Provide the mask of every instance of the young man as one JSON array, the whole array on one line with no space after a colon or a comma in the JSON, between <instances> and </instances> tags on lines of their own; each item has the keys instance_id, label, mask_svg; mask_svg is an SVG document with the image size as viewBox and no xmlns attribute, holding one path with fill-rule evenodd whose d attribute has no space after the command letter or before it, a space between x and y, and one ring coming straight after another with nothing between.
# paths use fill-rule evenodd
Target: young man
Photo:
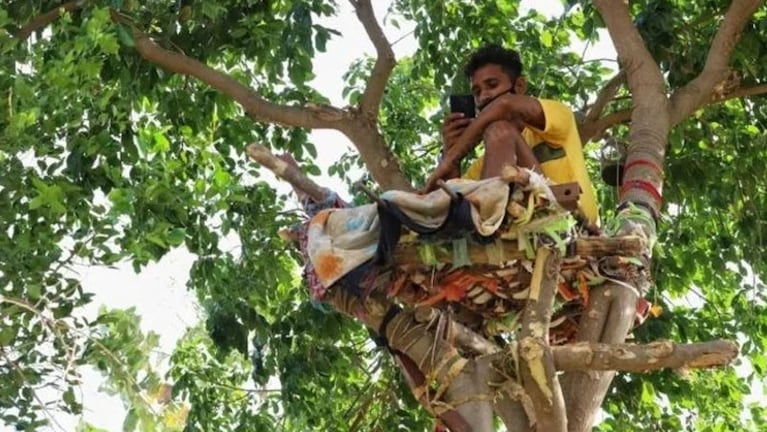
<instances>
[{"instance_id":1,"label":"young man","mask_svg":"<svg viewBox=\"0 0 767 432\"><path fill-rule=\"evenodd\" d=\"M570 109L560 102L526 96L527 87L518 53L496 45L487 45L473 53L466 64L465 70L479 113L475 119L466 118L460 113L451 113L445 119L442 132L445 157L427 183L425 190L433 190L438 179L454 178L460 175L459 168L461 159L482 140L484 144L484 155L468 168L463 178L476 179L498 176L505 165L516 165L540 171L555 183L577 182L581 189L579 208L589 223L595 225L598 221L598 209L593 187L587 173L580 140L574 117Z\"/></svg>"}]
</instances>

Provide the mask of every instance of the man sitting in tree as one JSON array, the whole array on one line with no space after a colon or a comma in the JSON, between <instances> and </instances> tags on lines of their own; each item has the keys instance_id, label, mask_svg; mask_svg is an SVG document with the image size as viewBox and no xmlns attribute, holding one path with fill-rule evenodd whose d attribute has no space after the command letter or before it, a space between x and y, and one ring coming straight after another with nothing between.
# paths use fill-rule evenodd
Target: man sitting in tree
<instances>
[{"instance_id":1,"label":"man sitting in tree","mask_svg":"<svg viewBox=\"0 0 767 432\"><path fill-rule=\"evenodd\" d=\"M459 177L461 159L482 140L484 144L484 154L468 168L462 177L476 180L500 175L504 165L514 165L532 169L541 172L556 184L577 182L581 189L579 208L588 223L593 225L598 223L598 207L592 184L587 173L580 139L572 111L565 105L557 101L536 98L525 95L527 86L518 52L495 45L487 45L474 52L470 57L465 67L465 74L470 82L472 94L479 111L477 118L467 118L461 113L451 113L445 118L442 129L444 158L427 182L425 191L435 190L437 180Z\"/></svg>"}]
</instances>

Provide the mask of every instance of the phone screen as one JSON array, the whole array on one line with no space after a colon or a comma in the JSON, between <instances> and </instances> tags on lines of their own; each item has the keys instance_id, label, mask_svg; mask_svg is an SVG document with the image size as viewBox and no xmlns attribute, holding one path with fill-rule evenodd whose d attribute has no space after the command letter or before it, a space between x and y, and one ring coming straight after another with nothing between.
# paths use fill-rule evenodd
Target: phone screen
<instances>
[{"instance_id":1,"label":"phone screen","mask_svg":"<svg viewBox=\"0 0 767 432\"><path fill-rule=\"evenodd\" d=\"M452 113L459 112L463 113L466 118L474 118L476 115L476 109L474 99L472 95L450 95L450 110Z\"/></svg>"}]
</instances>

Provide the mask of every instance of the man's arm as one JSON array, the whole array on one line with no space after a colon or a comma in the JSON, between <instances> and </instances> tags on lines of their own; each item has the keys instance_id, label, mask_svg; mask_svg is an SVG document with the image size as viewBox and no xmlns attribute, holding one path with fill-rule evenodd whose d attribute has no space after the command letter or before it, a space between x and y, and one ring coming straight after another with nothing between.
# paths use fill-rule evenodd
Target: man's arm
<instances>
[{"instance_id":1,"label":"man's arm","mask_svg":"<svg viewBox=\"0 0 767 432\"><path fill-rule=\"evenodd\" d=\"M506 93L494 100L481 111L476 122L480 128L480 134L490 124L499 120L505 120L515 123L522 123L536 129L543 130L546 126L546 121L544 112L541 104L538 99L524 95Z\"/></svg>"},{"instance_id":2,"label":"man's arm","mask_svg":"<svg viewBox=\"0 0 767 432\"><path fill-rule=\"evenodd\" d=\"M537 129L545 129L546 121L542 106L537 99L522 95L506 94L499 97L484 108L480 113L477 118L468 123L460 136L455 139L444 154L442 160L425 184L421 192L429 192L436 189L438 180L454 177L462 159L473 149L477 146L489 125L499 121L507 121L521 128L527 125Z\"/></svg>"},{"instance_id":3,"label":"man's arm","mask_svg":"<svg viewBox=\"0 0 767 432\"><path fill-rule=\"evenodd\" d=\"M528 96L512 94L506 94L499 97L484 108L476 118L468 124L462 134L451 147L446 154L446 160L448 155L453 157L447 162L453 166L457 165L455 158L458 162L479 143L488 126L497 121L504 120L516 125L527 125L540 130L545 129L546 123L544 112L540 103L537 99Z\"/></svg>"}]
</instances>

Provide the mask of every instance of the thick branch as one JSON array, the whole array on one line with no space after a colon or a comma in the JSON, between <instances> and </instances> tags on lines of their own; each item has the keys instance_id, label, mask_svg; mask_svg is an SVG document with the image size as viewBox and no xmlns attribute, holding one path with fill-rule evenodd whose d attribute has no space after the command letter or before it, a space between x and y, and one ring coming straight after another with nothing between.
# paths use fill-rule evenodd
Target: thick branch
<instances>
[{"instance_id":1,"label":"thick branch","mask_svg":"<svg viewBox=\"0 0 767 432\"><path fill-rule=\"evenodd\" d=\"M644 241L637 236L625 236L621 237L588 237L578 238L573 245L573 255L600 257L616 255L625 256L640 256L646 246ZM493 264L497 259L493 260L497 250L489 254L487 246L471 243L469 247L469 258L473 264ZM421 259L416 247L411 243L404 242L399 244L394 254L395 262L402 263L420 262ZM516 240L503 240L500 243L504 260L525 259L525 251L520 251ZM435 252L438 262L452 262L453 256L451 252L439 250Z\"/></svg>"},{"instance_id":2,"label":"thick branch","mask_svg":"<svg viewBox=\"0 0 767 432\"><path fill-rule=\"evenodd\" d=\"M328 106L311 106L303 107L278 105L265 100L248 87L235 80L228 75L218 71L196 60L179 53L163 48L150 39L149 36L135 28L133 28L136 49L144 59L161 67L167 71L196 78L241 104L248 114L253 120L295 127L340 129L349 119L348 113L340 109ZM113 11L113 20L120 22L125 21Z\"/></svg>"},{"instance_id":3,"label":"thick branch","mask_svg":"<svg viewBox=\"0 0 767 432\"><path fill-rule=\"evenodd\" d=\"M595 0L594 3L606 25L626 75L626 79L636 105L643 105L648 102L656 102L659 97L665 98L665 83L659 67L646 47L642 38L631 19L628 8L628 2L616 2L609 0Z\"/></svg>"},{"instance_id":4,"label":"thick branch","mask_svg":"<svg viewBox=\"0 0 767 432\"><path fill-rule=\"evenodd\" d=\"M606 106L615 96L618 90L626 81L626 76L623 70L620 70L600 91L595 101L590 107L579 127L581 142L585 143L595 137L601 136L607 128L617 123L627 121L630 117L630 111L626 111L627 116L615 118L615 115L602 117L602 114ZM623 113L624 111L618 112Z\"/></svg>"},{"instance_id":5,"label":"thick branch","mask_svg":"<svg viewBox=\"0 0 767 432\"><path fill-rule=\"evenodd\" d=\"M580 319L576 341L583 342L617 344L623 343L634 322L638 298L637 293L612 282L609 282L592 290L587 307ZM614 371L597 372L593 371L572 371L562 375L561 380L567 408L568 432L583 432L590 431L615 373Z\"/></svg>"},{"instance_id":6,"label":"thick branch","mask_svg":"<svg viewBox=\"0 0 767 432\"><path fill-rule=\"evenodd\" d=\"M731 54L741 35L743 29L750 18L764 0L733 0L711 44L703 70L697 77L672 95L672 125L676 125L709 101L716 85L727 78L728 70L728 65Z\"/></svg>"},{"instance_id":7,"label":"thick branch","mask_svg":"<svg viewBox=\"0 0 767 432\"><path fill-rule=\"evenodd\" d=\"M455 321L451 321L453 334L455 335L455 341L457 346L464 350L469 350L484 355L497 353L501 350L497 345L492 343L484 337L465 326Z\"/></svg>"},{"instance_id":8,"label":"thick branch","mask_svg":"<svg viewBox=\"0 0 767 432\"><path fill-rule=\"evenodd\" d=\"M613 370L629 372L640 372L668 368L675 369L698 368L707 368L726 365L736 358L739 350L737 344L731 341L723 340L691 344L675 344L669 341L660 341L642 345L628 344L611 344L579 343L552 348L556 369L562 371Z\"/></svg>"},{"instance_id":9,"label":"thick branch","mask_svg":"<svg viewBox=\"0 0 767 432\"><path fill-rule=\"evenodd\" d=\"M265 167L271 170L274 174L290 183L294 189L302 191L308 195L316 202L321 202L326 198L324 189L306 176L299 170L291 166L284 161L275 156L265 147L259 144L253 143L246 148L248 154L251 158Z\"/></svg>"},{"instance_id":10,"label":"thick branch","mask_svg":"<svg viewBox=\"0 0 767 432\"><path fill-rule=\"evenodd\" d=\"M251 89L227 75L184 55L162 48L154 42L144 33L133 27L132 29L137 50L144 59L169 71L197 78L203 82L241 104L253 120L288 126L310 128L329 128L341 131L352 141L372 176L384 190L393 189L412 190L412 186L402 172L396 159L389 150L373 120L353 115L348 111L325 105L321 106L310 104L304 107L278 105L265 100ZM113 11L113 19L118 22L126 21Z\"/></svg>"},{"instance_id":11,"label":"thick branch","mask_svg":"<svg viewBox=\"0 0 767 432\"><path fill-rule=\"evenodd\" d=\"M355 121L343 130L344 134L351 140L374 180L380 185L383 190L389 190L414 191L413 187L403 173L398 160L390 150L385 141L375 122L367 118L357 116Z\"/></svg>"},{"instance_id":12,"label":"thick branch","mask_svg":"<svg viewBox=\"0 0 767 432\"><path fill-rule=\"evenodd\" d=\"M627 1L594 0L594 3L604 20L621 62L634 103L631 115L631 122L629 152L627 159L628 165L637 159L649 162L650 166L633 164L625 173L624 182L620 197L622 201L648 203L656 213L660 213L663 180L662 171L667 140L671 125L669 120L670 102L666 94L666 83L658 65L652 57L631 18ZM653 227L647 226L644 231L650 232Z\"/></svg>"},{"instance_id":13,"label":"thick branch","mask_svg":"<svg viewBox=\"0 0 767 432\"><path fill-rule=\"evenodd\" d=\"M380 103L390 75L396 63L395 57L391 47L375 17L373 8L370 0L349 0L355 9L356 15L364 27L377 52L377 58L368 82L360 101L360 107L363 113L369 116L373 119L377 118Z\"/></svg>"},{"instance_id":14,"label":"thick branch","mask_svg":"<svg viewBox=\"0 0 767 432\"><path fill-rule=\"evenodd\" d=\"M25 25L16 32L16 38L23 40L27 39L32 33L45 27L60 17L65 12L71 12L82 7L84 3L84 0L74 0L62 4L56 8L45 13L37 16Z\"/></svg>"}]
</instances>

